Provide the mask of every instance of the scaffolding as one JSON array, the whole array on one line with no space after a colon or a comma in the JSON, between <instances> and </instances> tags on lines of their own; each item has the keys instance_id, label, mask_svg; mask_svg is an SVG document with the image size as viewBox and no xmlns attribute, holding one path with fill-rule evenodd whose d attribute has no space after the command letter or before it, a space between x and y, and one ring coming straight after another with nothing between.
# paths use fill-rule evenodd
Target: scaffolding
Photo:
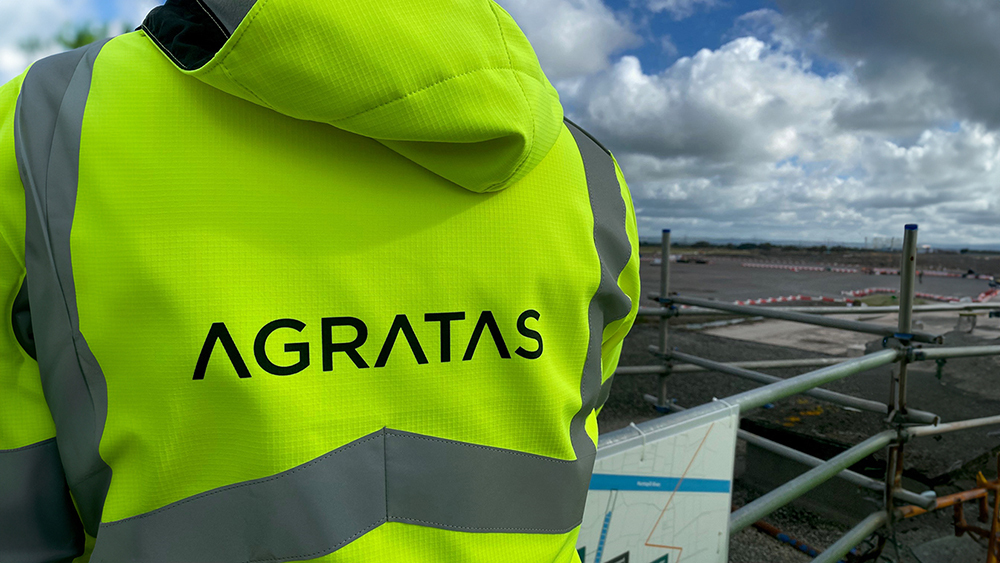
<instances>
[{"instance_id":1,"label":"scaffolding","mask_svg":"<svg viewBox=\"0 0 1000 563\"><path fill-rule=\"evenodd\" d=\"M905 443L913 439L1000 423L1000 415L941 424L939 416L907 406L907 368L910 363L963 357L1000 355L1000 346L918 348L918 344L944 345L944 336L913 329L912 316L915 311L953 311L957 313L988 309L1000 309L1000 305L971 303L951 305L914 306L918 225L908 224L903 231L898 307L866 307L863 312L898 312L896 327L830 317L862 312L850 307L757 307L677 295L670 292L670 230L662 231L659 293L650 296L660 307L641 307L638 314L660 318L658 345L649 349L661 362L655 365L618 367L614 376L653 374L660 376L657 394L646 394L645 399L667 415L638 425L640 437L630 427L600 436L601 455L610 455L634 447L638 441L655 440L668 426L736 405L742 413L800 393L843 406L884 415L887 428L826 461L739 429L739 438L775 453L813 468L731 513L729 524L730 535L751 525L835 476L865 488L883 492L883 508L869 515L813 560L820 563L837 562L867 537L896 521L977 498L985 509L987 492L1000 490L1000 467L997 482L980 483L980 488L939 499L903 489L902 480ZM723 363L679 352L670 348L668 320L674 316L716 314L720 311L753 317L771 318L881 336L885 349L856 358L822 358ZM712 370L757 382L765 386L685 410L670 402L668 380L673 373ZM821 389L824 384L893 363L890 397L883 403ZM849 467L870 455L888 447L885 478L882 482L850 471ZM998 524L995 512L990 532L966 525L971 530L989 537L988 563L1000 562L997 545ZM762 368L816 367L820 369L785 379L755 371Z\"/></svg>"}]
</instances>

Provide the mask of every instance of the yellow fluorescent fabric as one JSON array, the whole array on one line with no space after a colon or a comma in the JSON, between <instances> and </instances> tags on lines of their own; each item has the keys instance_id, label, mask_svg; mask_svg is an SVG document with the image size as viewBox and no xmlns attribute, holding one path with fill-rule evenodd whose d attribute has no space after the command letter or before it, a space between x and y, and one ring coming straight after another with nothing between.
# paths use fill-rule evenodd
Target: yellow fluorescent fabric
<instances>
[{"instance_id":1,"label":"yellow fluorescent fabric","mask_svg":"<svg viewBox=\"0 0 1000 563\"><path fill-rule=\"evenodd\" d=\"M98 452L113 472L101 519L106 523L138 516L213 489L280 473L384 428L567 460L576 459L569 426L581 407L581 381L590 340L589 306L601 282L601 260L595 246L595 220L583 161L558 100L521 31L494 2L380 0L362 3L260 0L210 63L192 71L180 72L143 31L118 37L104 46L97 58L82 127L79 176L70 242L80 330L106 378L108 410ZM322 561L510 561L576 563L576 530L563 534L467 533L389 522L326 557ZM9 127L17 85L0 90L0 199L0 284L7 314L23 272L24 206ZM632 303L630 313L600 329L602 381L611 377L639 304L638 252L634 212L621 170L617 172L628 242L631 257L615 282ZM0 444L53 433L36 381L35 363L8 353L9 328L0 334L0 361L15 361L18 408L32 415L11 423L0 407ZM358 325L368 334L352 354L327 348L361 338ZM587 413L585 431L597 443L597 411ZM461 315L446 326L427 314ZM197 367L205 345L212 353L203 370ZM263 327L282 324L265 339Z\"/></svg>"},{"instance_id":2,"label":"yellow fluorescent fabric","mask_svg":"<svg viewBox=\"0 0 1000 563\"><path fill-rule=\"evenodd\" d=\"M293 120L181 76L138 34L117 38L100 53L84 124L79 189L72 241L81 330L107 376L109 412L100 452L115 474L103 519L114 520L139 514L218 486L271 475L307 461L383 426L565 459L574 459L567 427L580 405L580 380L587 343L587 306L600 281L586 181L576 145L565 129L550 154L517 187L486 196L459 189L373 141L320 124ZM430 363L421 366L401 334L384 368L358 369L344 353L335 353L333 371L323 372L320 318L350 316L365 321L370 339L357 351L374 367L395 315L406 314ZM267 374L254 362L253 345L257 332L270 321L286 317L304 322L304 330L278 329L268 342L267 355L280 365L294 364L299 355L283 351L285 343L310 343L310 367L284 378ZM224 321L253 376L240 380L221 345L216 346L204 380L192 381L194 365L211 325ZM487 329L470 361L462 360L481 312L492 311L512 358L503 360ZM517 316L533 308L541 317L527 324L542 334L545 353L533 361L514 354L518 347L534 351L536 343L517 332ZM425 313L464 312L467 319L452 323L451 362L442 363L440 324L424 322ZM158 135L123 136L137 122ZM333 333L336 342L350 342L355 332L346 327ZM215 159L200 158L206 149L229 147Z\"/></svg>"},{"instance_id":3,"label":"yellow fluorescent fabric","mask_svg":"<svg viewBox=\"0 0 1000 563\"><path fill-rule=\"evenodd\" d=\"M422 166L475 192L496 191L511 185L533 168L549 151L562 129L562 111L556 92L542 72L530 44L507 13L489 0L381 0L373 2L300 2L259 0L221 51L208 64L189 73L219 89L296 118L321 122L378 140Z\"/></svg>"},{"instance_id":4,"label":"yellow fluorescent fabric","mask_svg":"<svg viewBox=\"0 0 1000 563\"><path fill-rule=\"evenodd\" d=\"M10 321L13 303L25 275L24 256L25 211L24 194L15 160L13 125L14 108L24 74L0 88L0 297L2 326L0 326L0 450L20 448L54 437L55 429L42 393L37 364L19 345L13 333Z\"/></svg>"},{"instance_id":5,"label":"yellow fluorescent fabric","mask_svg":"<svg viewBox=\"0 0 1000 563\"><path fill-rule=\"evenodd\" d=\"M550 561L561 563L581 563L574 544L579 533L579 528L574 529L571 533L562 535L528 534L471 534L476 541L470 541L470 534L397 523L388 523L374 530L361 539L332 554L315 560L324 563L355 563L361 561L423 563L503 563L540 561L539 554L550 554Z\"/></svg>"}]
</instances>

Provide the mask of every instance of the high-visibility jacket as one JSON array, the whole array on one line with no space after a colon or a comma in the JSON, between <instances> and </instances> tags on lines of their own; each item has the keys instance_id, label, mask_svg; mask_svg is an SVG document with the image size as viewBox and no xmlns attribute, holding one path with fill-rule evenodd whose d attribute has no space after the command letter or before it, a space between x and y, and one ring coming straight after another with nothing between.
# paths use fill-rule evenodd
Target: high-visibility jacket
<instances>
[{"instance_id":1,"label":"high-visibility jacket","mask_svg":"<svg viewBox=\"0 0 1000 563\"><path fill-rule=\"evenodd\" d=\"M6 328L0 328L0 562L101 561L246 563L300 560L360 562L577 562L575 545L598 439L596 418L639 304L637 229L628 189L611 154L569 121L526 39L509 16L492 1L171 0L150 13L140 30L40 61L0 90L0 295Z\"/></svg>"}]
</instances>

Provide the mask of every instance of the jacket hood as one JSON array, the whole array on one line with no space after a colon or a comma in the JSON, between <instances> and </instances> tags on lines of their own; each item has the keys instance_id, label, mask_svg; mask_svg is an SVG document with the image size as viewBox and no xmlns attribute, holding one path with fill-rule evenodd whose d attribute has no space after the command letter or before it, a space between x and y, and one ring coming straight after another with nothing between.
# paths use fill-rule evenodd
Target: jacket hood
<instances>
[{"instance_id":1,"label":"jacket hood","mask_svg":"<svg viewBox=\"0 0 1000 563\"><path fill-rule=\"evenodd\" d=\"M298 119L320 122L377 140L404 157L473 192L489 192L505 189L533 169L553 146L561 130L563 116L557 93L544 75L531 46L511 17L491 0L373 0L358 2L319 0L169 0L148 15L141 28L181 71L225 92Z\"/></svg>"}]
</instances>

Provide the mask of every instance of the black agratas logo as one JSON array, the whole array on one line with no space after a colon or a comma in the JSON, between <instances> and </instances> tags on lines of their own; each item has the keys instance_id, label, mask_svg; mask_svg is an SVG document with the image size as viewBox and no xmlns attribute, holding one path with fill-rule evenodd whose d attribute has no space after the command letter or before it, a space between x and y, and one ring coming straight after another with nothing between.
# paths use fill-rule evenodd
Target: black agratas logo
<instances>
[{"instance_id":1,"label":"black agratas logo","mask_svg":"<svg viewBox=\"0 0 1000 563\"><path fill-rule=\"evenodd\" d=\"M369 362L357 350L367 342L369 334L367 324L355 317L326 317L321 319L321 351L323 371L333 371L334 353L344 353L358 369L370 368ZM273 375L284 376L296 374L308 368L311 362L309 342L285 343L284 352L298 355L298 361L290 365L278 365L266 354L266 345L269 337L279 329L290 329L299 332L306 328L306 324L296 319L285 318L272 321L264 325L256 335L253 348L254 358L261 369ZM198 358L193 377L194 380L203 380L213 349L220 343L240 378L251 378L251 373L225 322L215 322L210 328ZM385 367L401 333L418 365L428 364L429 360L407 315L401 314L395 316L374 363L375 368ZM500 358L512 359L507 343L492 311L483 311L479 316L461 360L472 361L484 334L488 331ZM452 323L466 320L466 312L425 313L424 323L438 323L440 336L440 363L451 362L452 340ZM539 311L529 309L520 314L516 323L518 334L534 342L533 351L519 345L514 352L519 357L529 360L540 358L543 352L542 334L526 326L528 319L540 320ZM335 327L349 327L354 329L354 338L346 342L334 342L333 335Z\"/></svg>"}]
</instances>

